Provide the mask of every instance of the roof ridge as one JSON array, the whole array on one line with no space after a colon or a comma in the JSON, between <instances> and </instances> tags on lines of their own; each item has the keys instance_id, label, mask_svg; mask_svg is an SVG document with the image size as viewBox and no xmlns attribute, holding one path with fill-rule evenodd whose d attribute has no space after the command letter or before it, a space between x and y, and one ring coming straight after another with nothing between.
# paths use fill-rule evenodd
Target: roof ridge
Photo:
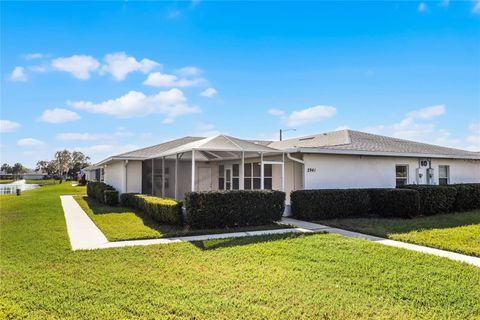
<instances>
[{"instance_id":1,"label":"roof ridge","mask_svg":"<svg viewBox=\"0 0 480 320\"><path fill-rule=\"evenodd\" d=\"M159 146L175 141L182 139L189 138L194 138L203 139L206 137L188 136L185 136L178 138L162 142L163 143L160 143L145 147L137 149L132 150L122 153L113 156L111 157L116 157L124 155L129 153L136 152L152 148Z\"/></svg>"}]
</instances>

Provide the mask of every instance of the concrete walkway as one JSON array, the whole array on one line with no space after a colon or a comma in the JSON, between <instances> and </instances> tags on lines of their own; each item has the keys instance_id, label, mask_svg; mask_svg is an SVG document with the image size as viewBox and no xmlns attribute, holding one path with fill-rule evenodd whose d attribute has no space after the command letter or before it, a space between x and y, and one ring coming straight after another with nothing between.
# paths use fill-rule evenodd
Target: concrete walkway
<instances>
[{"instance_id":1,"label":"concrete walkway","mask_svg":"<svg viewBox=\"0 0 480 320\"><path fill-rule=\"evenodd\" d=\"M103 234L74 199L73 196L65 195L60 197L66 221L67 229L69 236L72 250L89 249L96 249L109 242Z\"/></svg>"},{"instance_id":2,"label":"concrete walkway","mask_svg":"<svg viewBox=\"0 0 480 320\"><path fill-rule=\"evenodd\" d=\"M206 240L268 235L294 233L306 233L323 232L337 234L349 237L358 238L386 245L420 252L448 258L454 260L468 263L480 267L480 258L447 251L383 238L322 225L290 218L283 218L281 223L286 225L295 226L295 228L253 231L192 236L151 239L109 242L103 234L74 199L72 196L61 196L61 200L64 211L68 232L70 239L72 250L98 249L122 247L133 246L143 246L157 244L166 244L182 242L202 241Z\"/></svg>"},{"instance_id":3,"label":"concrete walkway","mask_svg":"<svg viewBox=\"0 0 480 320\"><path fill-rule=\"evenodd\" d=\"M396 247L420 252L448 258L454 260L468 263L480 267L480 258L471 256L448 251L424 246L407 243L383 238L346 230L342 229L334 228L327 226L303 221L290 218L283 218L282 223L293 225L310 230L314 232L324 232L342 235L349 237L358 238L379 243L384 245Z\"/></svg>"},{"instance_id":4,"label":"concrete walkway","mask_svg":"<svg viewBox=\"0 0 480 320\"><path fill-rule=\"evenodd\" d=\"M61 200L67 225L67 229L70 239L72 250L98 249L133 246L141 246L157 244L165 244L182 242L201 241L215 239L235 238L253 236L272 235L276 234L299 233L310 233L314 231L302 228L275 229L269 230L252 231L228 233L178 237L123 241L109 242L103 234L75 200L71 195L61 196Z\"/></svg>"}]
</instances>

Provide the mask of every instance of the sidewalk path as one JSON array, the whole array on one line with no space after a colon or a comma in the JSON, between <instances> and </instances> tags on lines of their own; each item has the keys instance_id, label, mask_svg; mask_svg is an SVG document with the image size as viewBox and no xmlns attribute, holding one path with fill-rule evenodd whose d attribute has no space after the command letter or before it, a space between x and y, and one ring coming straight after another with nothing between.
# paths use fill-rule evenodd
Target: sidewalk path
<instances>
[{"instance_id":1,"label":"sidewalk path","mask_svg":"<svg viewBox=\"0 0 480 320\"><path fill-rule=\"evenodd\" d=\"M448 258L454 260L468 263L480 267L480 258L448 251L439 249L392 240L374 236L346 230L313 223L289 218L283 218L282 223L293 225L313 231L320 231L330 233L339 234L344 236L358 238L371 241L385 245L421 252L434 255Z\"/></svg>"},{"instance_id":2,"label":"sidewalk path","mask_svg":"<svg viewBox=\"0 0 480 320\"><path fill-rule=\"evenodd\" d=\"M253 231L192 236L138 240L109 242L103 234L74 199L72 196L61 196L61 200L64 211L68 232L70 239L72 250L98 249L133 246L141 246L157 244L165 244L182 242L201 241L215 239L235 238L253 236L295 233L307 233L322 232L338 234L348 237L358 238L386 245L420 252L448 258L454 260L468 263L480 267L480 258L447 251L383 238L322 225L290 218L283 218L281 223L287 225L296 226L296 228Z\"/></svg>"},{"instance_id":3,"label":"sidewalk path","mask_svg":"<svg viewBox=\"0 0 480 320\"><path fill-rule=\"evenodd\" d=\"M72 250L87 249L95 249L109 242L103 234L74 199L72 196L65 195L60 197L65 217Z\"/></svg>"}]
</instances>

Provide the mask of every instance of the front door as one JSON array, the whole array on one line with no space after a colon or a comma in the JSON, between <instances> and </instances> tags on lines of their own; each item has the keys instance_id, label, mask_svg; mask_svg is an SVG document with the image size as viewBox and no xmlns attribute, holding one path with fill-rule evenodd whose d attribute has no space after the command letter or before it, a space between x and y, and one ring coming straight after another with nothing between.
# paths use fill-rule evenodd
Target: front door
<instances>
[{"instance_id":1,"label":"front door","mask_svg":"<svg viewBox=\"0 0 480 320\"><path fill-rule=\"evenodd\" d=\"M198 191L211 191L212 189L212 169L210 168L204 167L200 167L198 171Z\"/></svg>"}]
</instances>

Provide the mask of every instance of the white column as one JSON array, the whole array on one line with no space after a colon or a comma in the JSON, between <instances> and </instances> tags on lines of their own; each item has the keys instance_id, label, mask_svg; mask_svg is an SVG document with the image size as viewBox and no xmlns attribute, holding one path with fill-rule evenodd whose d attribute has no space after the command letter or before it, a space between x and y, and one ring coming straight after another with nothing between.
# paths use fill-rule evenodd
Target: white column
<instances>
[{"instance_id":1,"label":"white column","mask_svg":"<svg viewBox=\"0 0 480 320\"><path fill-rule=\"evenodd\" d=\"M154 195L154 160L152 157L152 161L151 178L151 194Z\"/></svg>"},{"instance_id":2,"label":"white column","mask_svg":"<svg viewBox=\"0 0 480 320\"><path fill-rule=\"evenodd\" d=\"M165 197L165 157L162 157L162 191L161 193L162 197Z\"/></svg>"},{"instance_id":3,"label":"white column","mask_svg":"<svg viewBox=\"0 0 480 320\"><path fill-rule=\"evenodd\" d=\"M180 155L176 154L175 163L175 185L174 196L176 200L177 198L177 191L178 193L177 189L178 183L177 184L178 178L178 160L179 156Z\"/></svg>"},{"instance_id":4,"label":"white column","mask_svg":"<svg viewBox=\"0 0 480 320\"><path fill-rule=\"evenodd\" d=\"M125 160L124 163L124 188L123 192L126 193L128 192L127 187L128 189L128 160Z\"/></svg>"},{"instance_id":5,"label":"white column","mask_svg":"<svg viewBox=\"0 0 480 320\"><path fill-rule=\"evenodd\" d=\"M191 190L192 192L195 191L195 150L192 150L192 161L191 166L192 164L191 173Z\"/></svg>"},{"instance_id":6,"label":"white column","mask_svg":"<svg viewBox=\"0 0 480 320\"><path fill-rule=\"evenodd\" d=\"M260 166L261 164L261 184L260 189L263 190L264 190L264 168L263 157L263 153L260 154L261 161Z\"/></svg>"},{"instance_id":7,"label":"white column","mask_svg":"<svg viewBox=\"0 0 480 320\"><path fill-rule=\"evenodd\" d=\"M285 192L285 153L282 153L282 174L281 187L281 191Z\"/></svg>"},{"instance_id":8,"label":"white column","mask_svg":"<svg viewBox=\"0 0 480 320\"><path fill-rule=\"evenodd\" d=\"M244 151L241 152L241 157L240 172L239 171L240 175L239 188L240 190L244 190Z\"/></svg>"}]
</instances>

